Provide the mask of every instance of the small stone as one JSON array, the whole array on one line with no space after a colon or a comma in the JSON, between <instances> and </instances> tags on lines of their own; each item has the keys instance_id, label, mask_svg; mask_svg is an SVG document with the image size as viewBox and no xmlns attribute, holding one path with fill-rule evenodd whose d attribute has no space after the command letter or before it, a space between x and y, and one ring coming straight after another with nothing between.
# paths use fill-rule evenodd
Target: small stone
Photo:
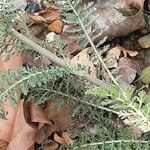
<instances>
[{"instance_id":1,"label":"small stone","mask_svg":"<svg viewBox=\"0 0 150 150\"><path fill-rule=\"evenodd\" d=\"M150 48L150 34L146 35L142 37L138 40L139 45L143 48Z\"/></svg>"},{"instance_id":2,"label":"small stone","mask_svg":"<svg viewBox=\"0 0 150 150\"><path fill-rule=\"evenodd\" d=\"M61 34L61 33L63 29L63 22L60 20L56 20L49 25L48 26L48 31L53 32L55 32L57 34Z\"/></svg>"},{"instance_id":3,"label":"small stone","mask_svg":"<svg viewBox=\"0 0 150 150\"><path fill-rule=\"evenodd\" d=\"M148 66L142 70L140 78L141 81L146 84L150 84L150 65Z\"/></svg>"},{"instance_id":4,"label":"small stone","mask_svg":"<svg viewBox=\"0 0 150 150\"><path fill-rule=\"evenodd\" d=\"M46 41L51 42L53 42L55 38L56 34L53 32L51 32L47 34L46 37Z\"/></svg>"}]
</instances>

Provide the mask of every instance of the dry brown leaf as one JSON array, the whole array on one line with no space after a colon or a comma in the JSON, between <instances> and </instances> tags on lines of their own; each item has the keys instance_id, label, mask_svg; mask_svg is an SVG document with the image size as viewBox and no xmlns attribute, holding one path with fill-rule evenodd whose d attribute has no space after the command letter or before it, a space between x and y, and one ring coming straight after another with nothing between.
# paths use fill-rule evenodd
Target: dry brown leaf
<instances>
[{"instance_id":1,"label":"dry brown leaf","mask_svg":"<svg viewBox=\"0 0 150 150\"><path fill-rule=\"evenodd\" d=\"M90 48L86 48L84 49L71 59L70 62L71 65L77 68L78 66L79 65L83 67L85 67L86 71L90 74L94 76L96 76L97 72L96 74L96 69L93 63L90 59L90 55L89 54Z\"/></svg>"},{"instance_id":2,"label":"dry brown leaf","mask_svg":"<svg viewBox=\"0 0 150 150\"><path fill-rule=\"evenodd\" d=\"M130 56L133 57L139 54L137 51L132 51L127 49L123 47L118 45L117 48L122 52L123 52L124 57L127 57L128 54Z\"/></svg>"},{"instance_id":3,"label":"dry brown leaf","mask_svg":"<svg viewBox=\"0 0 150 150\"><path fill-rule=\"evenodd\" d=\"M44 110L40 107L33 101L31 99L30 103L30 107L31 121L33 122L37 122L45 124L49 124L50 123L45 113L44 114Z\"/></svg>"},{"instance_id":4,"label":"dry brown leaf","mask_svg":"<svg viewBox=\"0 0 150 150\"><path fill-rule=\"evenodd\" d=\"M36 139L36 130L28 125L25 120L23 110L23 105L24 101L22 100L20 101L19 102L17 108L16 114L14 122L14 127L12 131L11 141L10 142L8 146L8 149L13 150L20 149L20 146L22 150L26 150L31 147L34 143Z\"/></svg>"},{"instance_id":5,"label":"dry brown leaf","mask_svg":"<svg viewBox=\"0 0 150 150\"><path fill-rule=\"evenodd\" d=\"M9 49L10 49L12 53L15 53L11 56L10 56L9 60L5 61L2 56L1 60L0 58L0 71L5 71L9 69L14 70L12 69L17 69L23 65L24 56L22 52L18 53L15 52L17 51L13 48L13 44L14 40L12 36L11 35L7 35L9 36L6 38L5 44L7 45L6 47L9 52L8 48ZM1 50L3 49L2 47Z\"/></svg>"},{"instance_id":6,"label":"dry brown leaf","mask_svg":"<svg viewBox=\"0 0 150 150\"><path fill-rule=\"evenodd\" d=\"M73 139L72 141L69 137L69 134L67 132L63 132L62 136L61 137L59 136L55 133L54 136L54 140L59 143L63 145L69 145L73 144Z\"/></svg>"},{"instance_id":7,"label":"dry brown leaf","mask_svg":"<svg viewBox=\"0 0 150 150\"><path fill-rule=\"evenodd\" d=\"M11 139L11 135L12 137L11 133L14 125L14 120L16 113L16 112L15 108L11 106L11 104L7 101L3 103L3 108L6 113L7 111L7 114L6 119L1 119L0 122L0 140L2 140L9 143Z\"/></svg>"},{"instance_id":8,"label":"dry brown leaf","mask_svg":"<svg viewBox=\"0 0 150 150\"><path fill-rule=\"evenodd\" d=\"M118 65L118 61L122 53L123 53L123 56L126 57L127 57L127 55L131 56L132 57L136 56L138 53L137 51L131 51L127 49L126 49L123 47L118 45L118 46L115 47L109 50L106 55L107 59L107 62L106 62L109 68L117 67Z\"/></svg>"},{"instance_id":9,"label":"dry brown leaf","mask_svg":"<svg viewBox=\"0 0 150 150\"><path fill-rule=\"evenodd\" d=\"M25 52L24 57L24 65L25 65L29 67L34 67L32 66L38 67L42 67L44 65L50 65L51 63L52 62L48 59L44 57L44 59L43 57L41 61L41 59L36 59L35 61L34 57L30 54L31 53Z\"/></svg>"},{"instance_id":10,"label":"dry brown leaf","mask_svg":"<svg viewBox=\"0 0 150 150\"><path fill-rule=\"evenodd\" d=\"M55 127L52 125L48 125L46 124L40 128L37 132L37 137L36 141L39 145L40 144L46 139L53 133L56 131Z\"/></svg>"},{"instance_id":11,"label":"dry brown leaf","mask_svg":"<svg viewBox=\"0 0 150 150\"><path fill-rule=\"evenodd\" d=\"M36 130L29 126L26 122L24 118L23 109L23 100L22 100L18 102L17 109L13 108L10 104L11 103L6 102L4 103L4 107L3 107L5 111L8 111L7 120L0 120L0 139L4 141L9 143L8 145L8 149L11 150L16 150L21 148L22 150L26 150L31 147L34 143L36 138Z\"/></svg>"},{"instance_id":12,"label":"dry brown leaf","mask_svg":"<svg viewBox=\"0 0 150 150\"><path fill-rule=\"evenodd\" d=\"M142 136L143 133L139 128L132 125L128 127L132 130L132 131L135 138L138 139Z\"/></svg>"},{"instance_id":13,"label":"dry brown leaf","mask_svg":"<svg viewBox=\"0 0 150 150\"><path fill-rule=\"evenodd\" d=\"M57 34L61 34L61 33L63 29L63 22L60 20L55 20L55 21L48 25L48 30L51 32L53 32Z\"/></svg>"},{"instance_id":14,"label":"dry brown leaf","mask_svg":"<svg viewBox=\"0 0 150 150\"><path fill-rule=\"evenodd\" d=\"M48 6L50 7L46 8L43 12L31 15L32 14L28 14L29 20L30 18L33 22L34 20L34 23L51 23L55 20L59 20L60 18L60 9L58 7L54 6Z\"/></svg>"},{"instance_id":15,"label":"dry brown leaf","mask_svg":"<svg viewBox=\"0 0 150 150\"><path fill-rule=\"evenodd\" d=\"M144 1L145 0L126 0L128 5L131 5L139 9L143 7Z\"/></svg>"},{"instance_id":16,"label":"dry brown leaf","mask_svg":"<svg viewBox=\"0 0 150 150\"><path fill-rule=\"evenodd\" d=\"M96 6L97 10L96 15L99 15L95 21L95 24L99 27L100 27L102 33L102 37L103 37L107 36L107 40L110 40L114 38L119 36L123 36L128 34L138 29L140 29L145 26L145 23L143 15L143 8L141 7L137 14L132 16L125 16L117 10L122 9L126 9L124 8L128 7L126 0L111 0L103 1L99 0L96 4Z\"/></svg>"},{"instance_id":17,"label":"dry brown leaf","mask_svg":"<svg viewBox=\"0 0 150 150\"><path fill-rule=\"evenodd\" d=\"M52 99L51 101L50 99L45 110L45 113L48 118L50 122L49 124L46 124L39 129L38 132L37 143L41 143L46 139L53 133L57 131L58 132L62 132L67 130L70 125L70 121L71 119L70 115L69 108L66 104L62 109L58 110L54 107L56 101L54 100L56 99Z\"/></svg>"},{"instance_id":18,"label":"dry brown leaf","mask_svg":"<svg viewBox=\"0 0 150 150\"><path fill-rule=\"evenodd\" d=\"M63 32L61 33L61 37L64 41L65 42L68 44L68 49L67 53L72 56L75 56L80 50L80 41L78 40L73 39L71 36L73 36L74 32L73 34L65 32L67 30L72 30L74 27L74 25L65 25L63 29Z\"/></svg>"},{"instance_id":19,"label":"dry brown leaf","mask_svg":"<svg viewBox=\"0 0 150 150\"><path fill-rule=\"evenodd\" d=\"M9 69L13 70L11 69L17 69L23 65L23 54L21 53L16 54L12 55L10 59L9 60L5 62L5 60L0 59L0 71L5 71Z\"/></svg>"},{"instance_id":20,"label":"dry brown leaf","mask_svg":"<svg viewBox=\"0 0 150 150\"><path fill-rule=\"evenodd\" d=\"M51 144L46 144L43 146L43 150L57 150L59 146L56 142Z\"/></svg>"},{"instance_id":21,"label":"dry brown leaf","mask_svg":"<svg viewBox=\"0 0 150 150\"><path fill-rule=\"evenodd\" d=\"M118 65L119 69L120 67L119 74L120 77L119 80L121 83L122 81L126 83L131 84L134 80L136 76L136 74L140 74L141 71L143 67L143 63L140 61L136 59L124 57L123 57L121 58L120 59Z\"/></svg>"},{"instance_id":22,"label":"dry brown leaf","mask_svg":"<svg viewBox=\"0 0 150 150\"><path fill-rule=\"evenodd\" d=\"M70 107L66 105L66 107L65 105L62 109L58 110L52 110L48 112L47 111L45 112L47 115L49 119L53 124L56 129L56 131L64 131L68 129L70 125L71 118L69 108Z\"/></svg>"},{"instance_id":23,"label":"dry brown leaf","mask_svg":"<svg viewBox=\"0 0 150 150\"><path fill-rule=\"evenodd\" d=\"M0 140L0 150L7 150L8 143Z\"/></svg>"}]
</instances>

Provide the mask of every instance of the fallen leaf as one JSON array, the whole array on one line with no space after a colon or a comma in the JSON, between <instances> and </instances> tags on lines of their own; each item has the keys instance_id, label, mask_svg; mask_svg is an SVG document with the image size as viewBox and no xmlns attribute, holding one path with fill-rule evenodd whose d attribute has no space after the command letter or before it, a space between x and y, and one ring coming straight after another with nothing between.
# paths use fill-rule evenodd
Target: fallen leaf
<instances>
[{"instance_id":1,"label":"fallen leaf","mask_svg":"<svg viewBox=\"0 0 150 150\"><path fill-rule=\"evenodd\" d=\"M70 114L69 107L68 105L65 105L62 109L58 110L54 109L56 110L46 111L45 112L49 119L53 124L56 129L56 131L64 131L68 129L70 125L71 118Z\"/></svg>"},{"instance_id":2,"label":"fallen leaf","mask_svg":"<svg viewBox=\"0 0 150 150\"><path fill-rule=\"evenodd\" d=\"M15 118L16 112L15 108L11 106L11 104L7 101L5 102L3 102L2 106L5 112L7 112L7 114L6 119L1 119L0 122L0 140L2 140L9 143L11 139L11 136L13 135L11 135L14 124L14 120Z\"/></svg>"},{"instance_id":3,"label":"fallen leaf","mask_svg":"<svg viewBox=\"0 0 150 150\"><path fill-rule=\"evenodd\" d=\"M51 144L46 144L43 146L43 150L57 150L59 146L56 142Z\"/></svg>"},{"instance_id":4,"label":"fallen leaf","mask_svg":"<svg viewBox=\"0 0 150 150\"><path fill-rule=\"evenodd\" d=\"M61 33L63 29L63 22L60 20L55 20L55 21L48 25L48 31L53 32L57 34L61 34Z\"/></svg>"},{"instance_id":5,"label":"fallen leaf","mask_svg":"<svg viewBox=\"0 0 150 150\"><path fill-rule=\"evenodd\" d=\"M71 119L70 115L69 108L66 104L62 109L58 110L54 107L55 103L55 101L53 98L51 101L50 99L45 110L45 113L48 118L50 122L49 124L46 124L39 129L38 132L37 143L41 143L46 139L53 133L57 132L61 132L65 131L69 128Z\"/></svg>"},{"instance_id":6,"label":"fallen leaf","mask_svg":"<svg viewBox=\"0 0 150 150\"><path fill-rule=\"evenodd\" d=\"M8 143L0 140L0 150L7 150Z\"/></svg>"},{"instance_id":7,"label":"fallen leaf","mask_svg":"<svg viewBox=\"0 0 150 150\"><path fill-rule=\"evenodd\" d=\"M123 52L124 57L127 57L128 54L130 56L133 57L139 54L137 51L133 51L126 49L125 48L121 46L117 46L118 50L119 48L121 52Z\"/></svg>"},{"instance_id":8,"label":"fallen leaf","mask_svg":"<svg viewBox=\"0 0 150 150\"><path fill-rule=\"evenodd\" d=\"M138 139L142 136L143 133L139 128L132 125L128 127L132 130L132 131L135 138Z\"/></svg>"},{"instance_id":9,"label":"fallen leaf","mask_svg":"<svg viewBox=\"0 0 150 150\"><path fill-rule=\"evenodd\" d=\"M4 60L6 59L2 57L4 56L1 57L0 62L0 71L4 71L16 69L20 68L23 64L24 56L24 54L22 52L16 53L16 51L13 47L14 40L12 36L10 35L9 34L5 41L6 47L6 48L8 51L11 50L12 55L10 56L8 60ZM0 47L0 51L3 51L3 46L1 49Z\"/></svg>"},{"instance_id":10,"label":"fallen leaf","mask_svg":"<svg viewBox=\"0 0 150 150\"><path fill-rule=\"evenodd\" d=\"M36 104L34 101L31 100L29 101L24 102L23 106L24 108L24 115L27 123L30 124L35 123L46 124L50 124L50 122L47 117L46 114L45 114L43 109L37 105Z\"/></svg>"},{"instance_id":11,"label":"fallen leaf","mask_svg":"<svg viewBox=\"0 0 150 150\"><path fill-rule=\"evenodd\" d=\"M59 136L55 133L54 136L54 140L59 143L63 145L69 145L73 144L73 142L69 137L68 133L67 132L63 132L63 133L61 137Z\"/></svg>"},{"instance_id":12,"label":"fallen leaf","mask_svg":"<svg viewBox=\"0 0 150 150\"><path fill-rule=\"evenodd\" d=\"M22 150L26 150L31 147L34 143L36 139L36 130L29 126L26 122L24 118L23 109L23 105L24 101L22 100L20 101L19 101L16 109L11 106L9 102L5 102L3 106L4 110L8 112L7 119L8 120L1 119L0 122L0 139L4 141L9 143L7 149L13 150L20 149L20 146Z\"/></svg>"},{"instance_id":13,"label":"fallen leaf","mask_svg":"<svg viewBox=\"0 0 150 150\"><path fill-rule=\"evenodd\" d=\"M139 9L142 7L143 7L144 1L145 0L126 0L128 5L131 5Z\"/></svg>"},{"instance_id":14,"label":"fallen leaf","mask_svg":"<svg viewBox=\"0 0 150 150\"><path fill-rule=\"evenodd\" d=\"M54 126L55 125L49 125L45 124L45 125L38 129L37 134L36 142L39 144L40 144L51 135L52 135L52 133L56 132L56 130Z\"/></svg>"},{"instance_id":15,"label":"fallen leaf","mask_svg":"<svg viewBox=\"0 0 150 150\"><path fill-rule=\"evenodd\" d=\"M65 32L66 30L70 30L74 28L74 26L72 25L65 25L63 29L63 32L60 34L62 35L60 35L64 42L68 44L68 48L67 52L71 57L71 59L73 55L74 57L80 50L80 41L78 40L76 40L71 37L73 35L70 33Z\"/></svg>"},{"instance_id":16,"label":"fallen leaf","mask_svg":"<svg viewBox=\"0 0 150 150\"><path fill-rule=\"evenodd\" d=\"M85 67L85 70L90 74L94 76L96 76L97 72L96 73L96 69L92 61L91 59L90 61L90 56L89 54L90 48L86 48L84 49L75 56L70 60L70 65L75 66L73 67L78 68L79 64L81 67Z\"/></svg>"},{"instance_id":17,"label":"fallen leaf","mask_svg":"<svg viewBox=\"0 0 150 150\"><path fill-rule=\"evenodd\" d=\"M40 59L35 59L32 55L31 53L25 52L24 57L24 62L22 63L26 66L31 67L35 66L33 67L40 67L44 65L50 65L51 63L51 61L47 58L45 58L45 57L41 59L39 58Z\"/></svg>"},{"instance_id":18,"label":"fallen leaf","mask_svg":"<svg viewBox=\"0 0 150 150\"><path fill-rule=\"evenodd\" d=\"M136 59L125 57L123 57L119 59L118 67L120 68L119 71L118 75L120 78L119 77L119 82L123 82L122 81L126 83L131 84L134 80L137 74L140 74L141 70L142 70L143 64L142 62Z\"/></svg>"},{"instance_id":19,"label":"fallen leaf","mask_svg":"<svg viewBox=\"0 0 150 150\"><path fill-rule=\"evenodd\" d=\"M128 55L132 57L133 57L139 54L138 53L137 51L131 51L127 49L126 49L123 47L118 45L118 46L115 47L109 50L106 55L107 61L106 62L109 68L114 68L115 66L115 69L118 65L118 61L121 55L122 53L124 57L127 57Z\"/></svg>"},{"instance_id":20,"label":"fallen leaf","mask_svg":"<svg viewBox=\"0 0 150 150\"><path fill-rule=\"evenodd\" d=\"M50 6L43 11L43 12L32 14L28 14L29 19L30 19L35 23L48 23L48 24L53 22L55 20L59 20L60 18L60 9L58 7L54 6Z\"/></svg>"},{"instance_id":21,"label":"fallen leaf","mask_svg":"<svg viewBox=\"0 0 150 150\"><path fill-rule=\"evenodd\" d=\"M128 7L127 2L124 0L109 0L105 1L100 1L96 2L95 6L97 10L95 13L95 15L99 15L95 20L95 22L94 22L100 29L102 33L102 35L100 38L101 40L101 38L106 36L108 41L116 37L120 36L124 36L138 29L140 29L144 27L145 25L145 23L143 15L143 8L141 7L136 15L129 16L125 16L120 12L117 10L122 9L126 9L124 8ZM96 40L99 41L99 38Z\"/></svg>"}]
</instances>

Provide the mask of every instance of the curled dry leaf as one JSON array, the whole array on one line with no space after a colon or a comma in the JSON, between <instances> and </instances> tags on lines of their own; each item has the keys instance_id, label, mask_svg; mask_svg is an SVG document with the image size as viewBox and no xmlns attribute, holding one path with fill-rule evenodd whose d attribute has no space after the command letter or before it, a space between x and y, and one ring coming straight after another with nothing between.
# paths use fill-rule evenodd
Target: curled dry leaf
<instances>
[{"instance_id":1,"label":"curled dry leaf","mask_svg":"<svg viewBox=\"0 0 150 150\"><path fill-rule=\"evenodd\" d=\"M106 55L107 59L107 62L106 62L109 68L117 67L118 65L118 61L121 55L122 53L124 57L127 57L128 55L132 57L136 56L137 54L138 56L138 52L137 51L133 51L126 49L123 47L118 45L118 46L115 47L109 50Z\"/></svg>"},{"instance_id":2,"label":"curled dry leaf","mask_svg":"<svg viewBox=\"0 0 150 150\"><path fill-rule=\"evenodd\" d=\"M51 144L46 144L43 146L43 150L57 150L59 146L56 142Z\"/></svg>"},{"instance_id":3,"label":"curled dry leaf","mask_svg":"<svg viewBox=\"0 0 150 150\"><path fill-rule=\"evenodd\" d=\"M62 32L63 28L63 22L60 20L55 20L55 21L48 25L48 30L51 32L55 32L53 33L60 34Z\"/></svg>"},{"instance_id":4,"label":"curled dry leaf","mask_svg":"<svg viewBox=\"0 0 150 150\"><path fill-rule=\"evenodd\" d=\"M141 6L137 14L132 16L125 16L120 12L117 10L122 9L126 9L124 8L128 7L127 2L124 0L109 0L105 1L99 0L98 1L95 6L96 6L97 11L95 15L100 15L96 18L95 22L96 26L98 26L101 30L102 34L102 38L103 37L107 36L107 40L110 40L114 38L119 36L123 36L129 34L129 33L141 28L145 26L145 23L143 15L143 9Z\"/></svg>"},{"instance_id":5,"label":"curled dry leaf","mask_svg":"<svg viewBox=\"0 0 150 150\"><path fill-rule=\"evenodd\" d=\"M73 144L73 139L72 141L69 137L69 134L67 132L63 132L62 136L61 137L59 136L55 133L54 136L54 140L58 143L64 145L68 145Z\"/></svg>"},{"instance_id":6,"label":"curled dry leaf","mask_svg":"<svg viewBox=\"0 0 150 150\"><path fill-rule=\"evenodd\" d=\"M57 132L61 132L65 131L69 128L71 119L70 115L69 106L65 105L62 109L58 110L55 107L54 109L55 101L51 100L50 100L47 105L46 110L45 108L45 113L47 116L50 122L50 124L45 124L42 128L41 127L38 131L37 143L41 143L46 139L53 133Z\"/></svg>"},{"instance_id":7,"label":"curled dry leaf","mask_svg":"<svg viewBox=\"0 0 150 150\"><path fill-rule=\"evenodd\" d=\"M37 105L36 104L34 101L31 100L29 101L24 102L23 106L24 108L24 115L27 123L30 124L35 123L46 124L50 124L50 122L47 117L46 114L45 114L43 109Z\"/></svg>"},{"instance_id":8,"label":"curled dry leaf","mask_svg":"<svg viewBox=\"0 0 150 150\"><path fill-rule=\"evenodd\" d=\"M52 62L48 59L44 57L45 58L39 59L41 58L37 59L33 59L35 58L30 54L31 53L25 52L24 57L24 65L30 67L34 67L32 66L39 67L40 67L44 65L50 65L51 63Z\"/></svg>"},{"instance_id":9,"label":"curled dry leaf","mask_svg":"<svg viewBox=\"0 0 150 150\"><path fill-rule=\"evenodd\" d=\"M10 49L12 54L14 54L10 56L9 60L6 61L3 57L3 56L1 57L0 62L0 71L5 71L9 69L14 70L12 69L17 69L23 65L24 56L22 52L16 53L16 51L13 47L14 40L12 36L10 35L9 34L5 41L6 47L6 48L9 52ZM1 46L0 51L3 51L4 48L2 47Z\"/></svg>"},{"instance_id":10,"label":"curled dry leaf","mask_svg":"<svg viewBox=\"0 0 150 150\"><path fill-rule=\"evenodd\" d=\"M65 42L68 44L68 54L72 56L76 56L74 55L77 54L79 52L80 48L80 41L78 40L76 40L71 37L73 35L70 33L65 32L66 30L70 30L74 28L74 25L64 25L63 31L61 35L61 37L64 41Z\"/></svg>"},{"instance_id":11,"label":"curled dry leaf","mask_svg":"<svg viewBox=\"0 0 150 150\"><path fill-rule=\"evenodd\" d=\"M19 150L21 146L21 148L22 150L26 150L31 147L34 143L36 139L36 130L29 126L26 122L24 118L23 109L23 105L24 101L22 100L18 102L17 109L13 108L9 102L5 102L3 105L3 106L4 109L7 113L8 111L7 120L0 119L0 139L4 141L9 143L7 149L14 150L14 149L18 149Z\"/></svg>"},{"instance_id":12,"label":"curled dry leaf","mask_svg":"<svg viewBox=\"0 0 150 150\"><path fill-rule=\"evenodd\" d=\"M89 56L90 48L86 48L84 49L71 59L70 62L71 65L77 68L79 64L81 67L85 67L86 71L90 74L94 76L96 76L97 72L96 73L96 68L93 63L91 59L90 61L90 54Z\"/></svg>"},{"instance_id":13,"label":"curled dry leaf","mask_svg":"<svg viewBox=\"0 0 150 150\"><path fill-rule=\"evenodd\" d=\"M14 149L19 150L21 146L21 150L25 150L29 149L34 150L34 146L33 148L34 143L38 140L38 134L46 134L51 132L46 138L54 132L56 131L55 127L53 127L53 124L47 118L43 110L32 101L28 102L25 102L22 100L18 102L17 108L13 108L9 102L7 102L3 103L3 107L6 112L8 113L7 118L7 120L0 119L0 140L4 141L4 142L8 143L7 148L7 149L14 150ZM44 129L45 130L40 130L40 129ZM41 132L38 131L43 131Z\"/></svg>"},{"instance_id":14,"label":"curled dry leaf","mask_svg":"<svg viewBox=\"0 0 150 150\"><path fill-rule=\"evenodd\" d=\"M60 18L60 9L58 7L54 6L50 6L47 8L42 12L33 14L34 15L28 14L29 19L30 19L35 23L51 23L55 20L59 20Z\"/></svg>"},{"instance_id":15,"label":"curled dry leaf","mask_svg":"<svg viewBox=\"0 0 150 150\"><path fill-rule=\"evenodd\" d=\"M0 150L7 150L7 147L8 143L0 140Z\"/></svg>"},{"instance_id":16,"label":"curled dry leaf","mask_svg":"<svg viewBox=\"0 0 150 150\"><path fill-rule=\"evenodd\" d=\"M136 74L140 74L141 70L142 70L143 64L142 62L136 59L124 57L123 57L121 58L120 59L118 65L119 69L120 67L119 73L119 77L120 75L119 81L122 82L130 84L133 82L136 76Z\"/></svg>"},{"instance_id":17,"label":"curled dry leaf","mask_svg":"<svg viewBox=\"0 0 150 150\"><path fill-rule=\"evenodd\" d=\"M131 5L137 8L138 9L142 8L144 3L144 0L126 0L128 5Z\"/></svg>"}]
</instances>

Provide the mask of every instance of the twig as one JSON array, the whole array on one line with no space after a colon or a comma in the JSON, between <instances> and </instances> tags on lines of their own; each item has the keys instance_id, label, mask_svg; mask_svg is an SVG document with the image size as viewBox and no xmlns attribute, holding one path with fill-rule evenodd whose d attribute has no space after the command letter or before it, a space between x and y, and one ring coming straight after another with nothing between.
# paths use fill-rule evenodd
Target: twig
<instances>
[{"instance_id":1,"label":"twig","mask_svg":"<svg viewBox=\"0 0 150 150\"><path fill-rule=\"evenodd\" d=\"M69 68L68 67L72 69L74 67L68 66L68 65L65 61L61 59L46 49L40 46L25 36L21 34L14 29L11 29L11 32L10 32L15 38L19 40L23 43L31 48L31 50L35 51L42 55L43 56L47 57L49 59L56 64L62 67L67 68L65 67ZM92 83L97 86L104 86L107 84L104 82L103 81L91 76L92 75L84 74L79 74L80 76L81 77L86 80Z\"/></svg>"}]
</instances>

